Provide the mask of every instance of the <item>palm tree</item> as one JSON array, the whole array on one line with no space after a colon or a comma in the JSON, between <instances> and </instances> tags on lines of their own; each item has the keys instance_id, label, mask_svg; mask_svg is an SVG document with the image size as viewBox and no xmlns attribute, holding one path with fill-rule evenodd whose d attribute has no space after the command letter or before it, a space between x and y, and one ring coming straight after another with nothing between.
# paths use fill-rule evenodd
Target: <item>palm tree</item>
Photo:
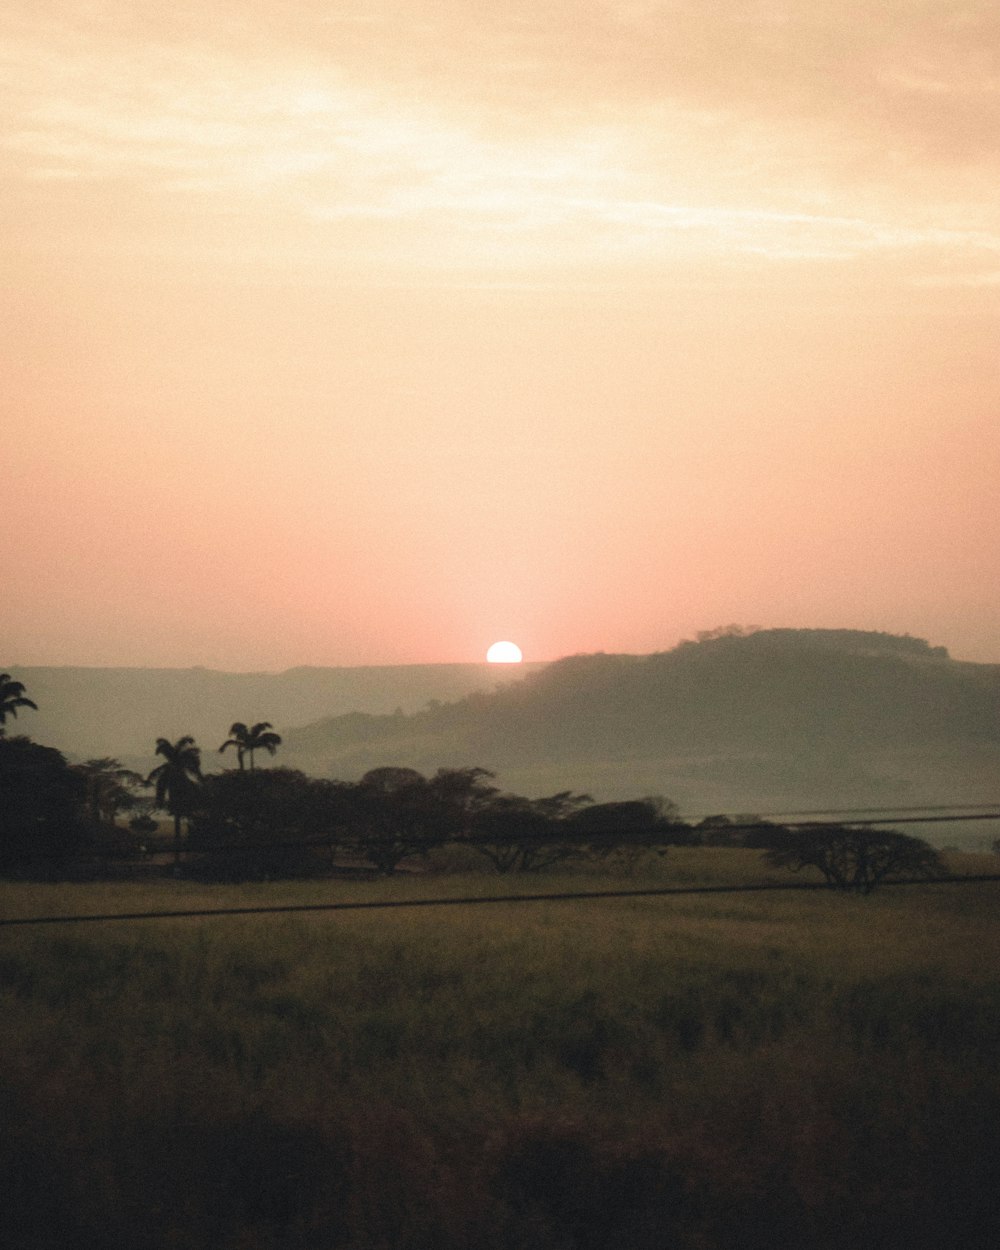
<instances>
[{"instance_id":1,"label":"palm tree","mask_svg":"<svg viewBox=\"0 0 1000 1250\"><path fill-rule=\"evenodd\" d=\"M181 816L187 809L195 789L201 777L200 750L191 736L184 736L173 743L162 737L156 741L155 755L163 756L164 761L149 774L146 784L155 784L155 797L157 806L166 808L174 817L174 838L175 866L179 864L180 854L180 834Z\"/></svg>"},{"instance_id":2,"label":"palm tree","mask_svg":"<svg viewBox=\"0 0 1000 1250\"><path fill-rule=\"evenodd\" d=\"M1 673L0 678L0 737L4 732L4 727L8 714L17 717L17 707L29 707L37 711L37 705L31 700L23 696L25 688L24 683L14 680L9 673Z\"/></svg>"},{"instance_id":3,"label":"palm tree","mask_svg":"<svg viewBox=\"0 0 1000 1250\"><path fill-rule=\"evenodd\" d=\"M272 727L269 722L259 722L250 727L241 722L236 722L229 728L230 738L220 746L219 753L224 752L228 746L236 747L239 770L244 770L244 756L249 754L250 770L254 771L254 751L261 749L265 750L273 757L282 740L278 734L271 731Z\"/></svg>"}]
</instances>

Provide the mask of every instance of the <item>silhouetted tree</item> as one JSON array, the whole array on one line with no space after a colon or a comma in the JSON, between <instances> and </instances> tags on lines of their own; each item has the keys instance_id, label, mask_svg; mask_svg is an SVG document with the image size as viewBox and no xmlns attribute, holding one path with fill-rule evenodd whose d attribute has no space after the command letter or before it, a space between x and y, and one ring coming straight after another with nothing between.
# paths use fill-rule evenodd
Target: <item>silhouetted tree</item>
<instances>
[{"instance_id":1,"label":"silhouetted tree","mask_svg":"<svg viewBox=\"0 0 1000 1250\"><path fill-rule=\"evenodd\" d=\"M18 707L28 707L38 711L37 705L24 695L25 687L23 683L13 679L9 673L1 673L0 678L0 737L6 732L4 728L8 715L16 717Z\"/></svg>"},{"instance_id":2,"label":"silhouetted tree","mask_svg":"<svg viewBox=\"0 0 1000 1250\"><path fill-rule=\"evenodd\" d=\"M730 816L723 814L713 814L705 817L694 826L694 830L699 842L707 846L734 846L739 844L739 834L733 827L734 823Z\"/></svg>"},{"instance_id":3,"label":"silhouetted tree","mask_svg":"<svg viewBox=\"0 0 1000 1250\"><path fill-rule=\"evenodd\" d=\"M470 834L470 843L477 852L489 860L501 874L526 868L533 848L537 848L548 829L548 823L533 808L530 800L520 795L504 794L497 796L491 804L477 815Z\"/></svg>"},{"instance_id":4,"label":"silhouetted tree","mask_svg":"<svg viewBox=\"0 0 1000 1250\"><path fill-rule=\"evenodd\" d=\"M590 854L608 863L615 863L630 872L645 852L652 851L662 855L670 845L689 845L698 840L698 835L678 818L678 809L674 803L659 796L640 799L608 802L583 807L569 818L570 832L587 845Z\"/></svg>"},{"instance_id":5,"label":"silhouetted tree","mask_svg":"<svg viewBox=\"0 0 1000 1250\"><path fill-rule=\"evenodd\" d=\"M145 784L154 785L157 805L169 811L174 818L174 843L175 865L180 862L181 817L189 812L198 785L201 779L200 750L191 736L184 736L173 743L162 737L157 740L155 754L163 757L164 762L152 770Z\"/></svg>"},{"instance_id":6,"label":"silhouetted tree","mask_svg":"<svg viewBox=\"0 0 1000 1250\"><path fill-rule=\"evenodd\" d=\"M492 771L479 767L440 768L428 782L429 790L437 810L437 817L441 830L451 838L458 838L468 833L478 813L488 806L499 793L499 789L488 783L496 776Z\"/></svg>"},{"instance_id":7,"label":"silhouetted tree","mask_svg":"<svg viewBox=\"0 0 1000 1250\"><path fill-rule=\"evenodd\" d=\"M693 838L706 846L746 847L753 849L780 849L785 847L790 832L786 827L764 819L756 814L739 814L732 818L725 815L707 816L691 829Z\"/></svg>"},{"instance_id":8,"label":"silhouetted tree","mask_svg":"<svg viewBox=\"0 0 1000 1250\"><path fill-rule=\"evenodd\" d=\"M244 770L244 759L248 754L250 762L250 770L254 771L254 751L265 750L273 757L282 740L278 734L272 731L270 722L259 722L250 727L241 722L234 722L230 728L230 738L220 746L219 752L223 753L230 745L236 747L239 770Z\"/></svg>"},{"instance_id":9,"label":"silhouetted tree","mask_svg":"<svg viewBox=\"0 0 1000 1250\"><path fill-rule=\"evenodd\" d=\"M329 870L331 858L342 837L346 805L341 797L345 784L308 777L300 771L280 767L249 774L230 771L204 778L189 818L188 847L206 853L198 872L216 879L259 879Z\"/></svg>"},{"instance_id":10,"label":"silhouetted tree","mask_svg":"<svg viewBox=\"0 0 1000 1250\"><path fill-rule=\"evenodd\" d=\"M765 857L769 863L796 871L806 867L816 867L832 887L869 893L886 879L902 876L930 877L943 873L944 867L940 855L923 840L894 831L833 825L788 831Z\"/></svg>"},{"instance_id":11,"label":"silhouetted tree","mask_svg":"<svg viewBox=\"0 0 1000 1250\"><path fill-rule=\"evenodd\" d=\"M82 764L72 766L74 770L85 779L87 802L91 823L96 826L103 822L113 824L119 811L132 809L136 803L135 789L144 784L144 780L138 773L126 768L116 759L108 757L87 760Z\"/></svg>"},{"instance_id":12,"label":"silhouetted tree","mask_svg":"<svg viewBox=\"0 0 1000 1250\"><path fill-rule=\"evenodd\" d=\"M59 875L68 859L85 845L86 839L80 812L85 799L83 782L57 750L37 744L22 736L0 739L0 871L47 876Z\"/></svg>"},{"instance_id":13,"label":"silhouetted tree","mask_svg":"<svg viewBox=\"0 0 1000 1250\"><path fill-rule=\"evenodd\" d=\"M499 794L477 812L470 828L469 843L501 872L541 870L583 855L582 841L573 828L573 818L592 802L590 796L564 791L548 797L533 799L511 794Z\"/></svg>"},{"instance_id":14,"label":"silhouetted tree","mask_svg":"<svg viewBox=\"0 0 1000 1250\"><path fill-rule=\"evenodd\" d=\"M157 832L159 826L157 820L153 817L152 812L155 808L155 801L149 798L141 798L135 805L132 816L128 822L128 827L132 832L141 836L147 836Z\"/></svg>"},{"instance_id":15,"label":"silhouetted tree","mask_svg":"<svg viewBox=\"0 0 1000 1250\"><path fill-rule=\"evenodd\" d=\"M351 842L375 867L380 874L390 875L405 858L426 853L448 840L446 808L432 782L412 768L385 766L370 770L349 790Z\"/></svg>"}]
</instances>

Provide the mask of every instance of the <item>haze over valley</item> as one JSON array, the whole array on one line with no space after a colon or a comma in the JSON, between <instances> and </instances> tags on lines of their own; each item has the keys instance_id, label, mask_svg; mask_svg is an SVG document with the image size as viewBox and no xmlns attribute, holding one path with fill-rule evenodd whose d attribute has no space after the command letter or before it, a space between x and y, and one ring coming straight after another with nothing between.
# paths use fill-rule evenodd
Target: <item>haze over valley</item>
<instances>
[{"instance_id":1,"label":"haze over valley","mask_svg":"<svg viewBox=\"0 0 1000 1250\"><path fill-rule=\"evenodd\" d=\"M269 720L283 731L317 719L359 711L374 714L416 711L431 700L455 700L475 690L487 690L539 667L528 663L516 669L482 663L345 667L341 668L299 667L280 672L228 672L203 668L174 669L73 667L16 667L17 677L27 685L38 708L11 726L78 758L108 755L135 762L151 754L156 738L193 735L205 749L219 746L233 720ZM205 751L205 767L223 767L210 749Z\"/></svg>"},{"instance_id":2,"label":"haze over valley","mask_svg":"<svg viewBox=\"0 0 1000 1250\"><path fill-rule=\"evenodd\" d=\"M40 710L23 714L17 726L79 758L113 754L140 770L149 770L155 738L193 734L209 771L231 764L216 753L231 721L268 719L284 737L275 763L312 774L354 781L371 768L402 765L429 775L439 768L486 767L504 788L535 797L571 788L603 801L653 794L671 799L685 815L997 802L1000 791L1000 665L954 661L944 648L914 637L853 630L737 630L734 626L649 656L595 653L564 658L549 665L435 665L340 669L297 669L276 675L196 670L21 669ZM930 833L978 845L990 830L973 826Z\"/></svg>"},{"instance_id":3,"label":"haze over valley","mask_svg":"<svg viewBox=\"0 0 1000 1250\"><path fill-rule=\"evenodd\" d=\"M351 776L380 762L430 768L479 762L498 771L506 783L527 794L568 787L597 791L602 799L662 792L689 811L750 811L765 807L986 801L1000 794L1000 666L957 662L920 639L846 630L765 630L743 636L727 633L646 656L594 654L568 657L494 693L477 692L456 703L425 709L408 716L345 716L326 720L287 735L288 759Z\"/></svg>"}]
</instances>

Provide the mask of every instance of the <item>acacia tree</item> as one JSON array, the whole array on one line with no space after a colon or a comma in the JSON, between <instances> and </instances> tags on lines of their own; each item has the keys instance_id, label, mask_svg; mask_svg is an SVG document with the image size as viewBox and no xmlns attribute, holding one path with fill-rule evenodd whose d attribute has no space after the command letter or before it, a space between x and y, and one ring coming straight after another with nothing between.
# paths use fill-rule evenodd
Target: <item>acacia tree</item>
<instances>
[{"instance_id":1,"label":"acacia tree","mask_svg":"<svg viewBox=\"0 0 1000 1250\"><path fill-rule=\"evenodd\" d=\"M480 766L455 768L441 767L427 783L438 827L450 840L468 836L479 813L489 806L501 792L490 783L495 777L494 773Z\"/></svg>"},{"instance_id":2,"label":"acacia tree","mask_svg":"<svg viewBox=\"0 0 1000 1250\"><path fill-rule=\"evenodd\" d=\"M23 683L13 679L9 673L1 673L0 678L0 737L5 732L4 728L8 714L16 718L18 707L28 707L38 711L36 704L24 695L25 687Z\"/></svg>"},{"instance_id":3,"label":"acacia tree","mask_svg":"<svg viewBox=\"0 0 1000 1250\"><path fill-rule=\"evenodd\" d=\"M591 796L564 791L550 796L534 799L512 794L496 794L476 812L470 827L469 845L489 860L499 872L539 871L584 854L574 825L574 817L592 803Z\"/></svg>"},{"instance_id":4,"label":"acacia tree","mask_svg":"<svg viewBox=\"0 0 1000 1250\"><path fill-rule=\"evenodd\" d=\"M697 840L697 835L680 820L677 805L659 795L640 799L611 801L583 807L569 817L572 833L586 843L589 855L631 874L646 853L665 855L670 845L689 845Z\"/></svg>"},{"instance_id":5,"label":"acacia tree","mask_svg":"<svg viewBox=\"0 0 1000 1250\"><path fill-rule=\"evenodd\" d=\"M174 844L175 866L179 865L181 817L188 812L201 777L200 750L191 736L184 736L173 743L162 737L157 740L155 754L163 757L164 761L149 774L146 784L155 786L156 803L170 812L174 820Z\"/></svg>"},{"instance_id":6,"label":"acacia tree","mask_svg":"<svg viewBox=\"0 0 1000 1250\"><path fill-rule=\"evenodd\" d=\"M938 853L923 840L894 831L834 825L827 825L796 831L788 831L765 857L769 863L797 871L807 867L817 868L832 887L868 894L886 879L902 876L931 877L942 873L944 866Z\"/></svg>"},{"instance_id":7,"label":"acacia tree","mask_svg":"<svg viewBox=\"0 0 1000 1250\"><path fill-rule=\"evenodd\" d=\"M144 780L138 773L126 768L116 759L108 757L87 760L82 764L72 766L74 770L85 779L88 809L91 823L96 826L103 822L114 824L118 811L134 808L136 801L135 789L144 784Z\"/></svg>"},{"instance_id":8,"label":"acacia tree","mask_svg":"<svg viewBox=\"0 0 1000 1250\"><path fill-rule=\"evenodd\" d=\"M236 747L239 770L244 771L244 758L249 755L250 771L254 771L254 751L264 749L273 757L282 740L278 734L272 731L271 722L260 722L248 727L244 722L234 722L229 729L230 737L218 748L221 754L230 746Z\"/></svg>"},{"instance_id":9,"label":"acacia tree","mask_svg":"<svg viewBox=\"0 0 1000 1250\"><path fill-rule=\"evenodd\" d=\"M447 831L442 822L442 805L433 783L417 770L405 767L385 766L369 770L348 792L350 811L348 822L352 829L350 840L381 875L391 875L402 860L410 856L425 854L447 840Z\"/></svg>"}]
</instances>

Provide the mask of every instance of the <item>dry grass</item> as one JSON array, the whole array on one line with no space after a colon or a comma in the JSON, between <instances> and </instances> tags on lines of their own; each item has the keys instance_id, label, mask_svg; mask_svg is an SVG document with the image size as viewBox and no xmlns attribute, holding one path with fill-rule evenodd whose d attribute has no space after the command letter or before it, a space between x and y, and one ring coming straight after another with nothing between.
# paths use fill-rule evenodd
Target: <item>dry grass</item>
<instances>
[{"instance_id":1,"label":"dry grass","mask_svg":"<svg viewBox=\"0 0 1000 1250\"><path fill-rule=\"evenodd\" d=\"M11 1195L0 1212L0 1233L18 1247L132 1246L262 1250L285 1247L584 1250L743 1247L984 1247L996 1244L996 1160L1000 1134L1000 932L996 923L997 885L901 887L864 899L819 893L673 897L101 925L0 932L0 1043L5 1081L3 1162ZM509 891L506 879L427 877L379 883L313 883L209 888L186 883L0 887L2 914L105 911ZM758 875L755 852L679 850L631 885ZM517 883L523 888L581 886L581 877L561 875Z\"/></svg>"}]
</instances>

